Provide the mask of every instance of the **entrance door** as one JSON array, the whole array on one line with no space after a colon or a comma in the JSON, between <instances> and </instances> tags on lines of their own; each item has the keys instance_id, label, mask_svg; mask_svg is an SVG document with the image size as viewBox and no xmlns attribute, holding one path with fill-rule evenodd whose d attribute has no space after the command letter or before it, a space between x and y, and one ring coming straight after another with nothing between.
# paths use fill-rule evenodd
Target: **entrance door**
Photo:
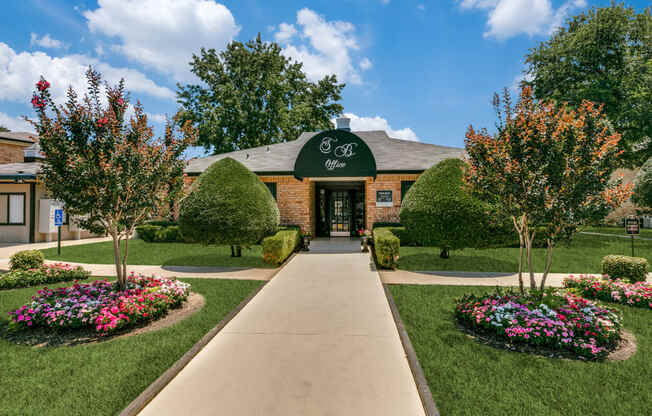
<instances>
[{"instance_id":1,"label":"entrance door","mask_svg":"<svg viewBox=\"0 0 652 416\"><path fill-rule=\"evenodd\" d=\"M352 218L352 205L349 191L332 191L330 195L330 236L351 236Z\"/></svg>"}]
</instances>

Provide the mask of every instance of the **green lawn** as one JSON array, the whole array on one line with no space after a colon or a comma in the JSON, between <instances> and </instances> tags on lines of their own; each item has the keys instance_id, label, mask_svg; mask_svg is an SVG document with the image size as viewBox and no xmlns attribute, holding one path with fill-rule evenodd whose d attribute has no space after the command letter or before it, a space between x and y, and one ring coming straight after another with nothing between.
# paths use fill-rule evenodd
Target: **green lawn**
<instances>
[{"instance_id":1,"label":"green lawn","mask_svg":"<svg viewBox=\"0 0 652 416\"><path fill-rule=\"evenodd\" d=\"M451 251L449 260L439 258L440 249L431 247L418 247L400 246L399 269L418 271L466 271L489 272L518 272L518 264L519 248L475 249L468 249ZM612 254L631 255L631 241L627 239L600 236L577 234L569 246L561 245L555 249L551 272L567 273L601 273L601 260L605 255ZM652 264L652 241L638 240L635 243L635 255L647 258ZM535 270L539 272L543 271L545 263L545 248L534 248L533 259Z\"/></svg>"},{"instance_id":2,"label":"green lawn","mask_svg":"<svg viewBox=\"0 0 652 416\"><path fill-rule=\"evenodd\" d=\"M261 246L254 246L249 249L242 249L242 257L235 258L231 257L231 251L229 246L206 246L199 244L173 243L149 243L139 239L129 240L128 263L132 265L197 266L262 268L274 267L263 261ZM61 256L57 256L57 248L42 249L46 259L53 260L85 263L108 264L114 263L112 241L71 246L65 246L61 248Z\"/></svg>"},{"instance_id":3,"label":"green lawn","mask_svg":"<svg viewBox=\"0 0 652 416\"><path fill-rule=\"evenodd\" d=\"M544 415L548 416L577 415L647 415L652 407L652 359L652 311L624 307L624 326L635 334L638 342L638 350L634 356L623 362L592 363L545 358L523 353L508 352L480 344L458 330L454 325L453 299L469 291L483 293L487 288L392 285L390 289L426 377L436 404L442 415Z\"/></svg>"},{"instance_id":4,"label":"green lawn","mask_svg":"<svg viewBox=\"0 0 652 416\"><path fill-rule=\"evenodd\" d=\"M0 415L106 415L117 414L167 369L248 295L263 282L255 281L196 279L182 279L192 284L193 290L203 294L207 303L199 312L172 326L153 332L86 345L38 348L13 344L0 336ZM4 330L8 321L7 312L27 302L39 287L0 291L0 333Z\"/></svg>"}]
</instances>

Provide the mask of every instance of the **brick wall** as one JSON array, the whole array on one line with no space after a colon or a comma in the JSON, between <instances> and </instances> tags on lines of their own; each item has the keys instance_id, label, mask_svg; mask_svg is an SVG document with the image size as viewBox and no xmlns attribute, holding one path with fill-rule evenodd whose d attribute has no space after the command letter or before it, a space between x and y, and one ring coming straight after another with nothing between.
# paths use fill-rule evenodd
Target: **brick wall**
<instances>
[{"instance_id":1,"label":"brick wall","mask_svg":"<svg viewBox=\"0 0 652 416\"><path fill-rule=\"evenodd\" d=\"M15 163L20 163L24 162L24 147L22 146L5 143L0 143L0 164Z\"/></svg>"},{"instance_id":2,"label":"brick wall","mask_svg":"<svg viewBox=\"0 0 652 416\"><path fill-rule=\"evenodd\" d=\"M311 182L307 179L300 181L292 176L259 176L263 182L272 182L276 183L277 202L279 208L281 220L281 224L293 224L298 225L307 230L311 230L314 236L315 228L314 208L315 192L315 183Z\"/></svg>"},{"instance_id":3,"label":"brick wall","mask_svg":"<svg viewBox=\"0 0 652 416\"><path fill-rule=\"evenodd\" d=\"M370 229L375 222L399 222L399 215L402 198L401 191L401 181L416 181L418 174L379 174L375 181L371 178L367 178L365 186L366 204L366 228ZM393 207L376 207L376 190L392 190L393 198Z\"/></svg>"}]
</instances>

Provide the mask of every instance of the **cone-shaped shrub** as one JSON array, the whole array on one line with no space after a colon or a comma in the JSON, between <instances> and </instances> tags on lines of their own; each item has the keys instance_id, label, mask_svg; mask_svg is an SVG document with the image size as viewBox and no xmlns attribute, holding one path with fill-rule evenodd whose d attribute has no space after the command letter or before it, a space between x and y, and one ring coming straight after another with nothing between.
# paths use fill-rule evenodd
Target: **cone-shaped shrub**
<instances>
[{"instance_id":1,"label":"cone-shaped shrub","mask_svg":"<svg viewBox=\"0 0 652 416\"><path fill-rule=\"evenodd\" d=\"M463 162L458 159L446 159L425 171L411 187L403 200L400 215L401 224L405 226L405 234L408 239L420 245L439 247L442 251L441 257L447 257L450 250L482 246L485 241L488 206L470 195L463 181Z\"/></svg>"},{"instance_id":2,"label":"cone-shaped shrub","mask_svg":"<svg viewBox=\"0 0 652 416\"><path fill-rule=\"evenodd\" d=\"M198 178L199 184L192 193L181 202L179 218L178 222L184 237L207 244L246 246L258 243L265 237L274 234L278 229L280 216L276 202L265 184L252 172L240 163L230 158L224 158L214 163Z\"/></svg>"}]
</instances>

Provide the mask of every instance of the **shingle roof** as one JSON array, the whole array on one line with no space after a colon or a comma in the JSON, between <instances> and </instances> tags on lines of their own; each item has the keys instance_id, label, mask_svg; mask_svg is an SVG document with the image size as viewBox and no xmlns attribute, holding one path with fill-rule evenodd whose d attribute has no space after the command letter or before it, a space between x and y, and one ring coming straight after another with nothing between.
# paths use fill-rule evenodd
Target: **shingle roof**
<instances>
[{"instance_id":1,"label":"shingle roof","mask_svg":"<svg viewBox=\"0 0 652 416\"><path fill-rule=\"evenodd\" d=\"M0 179L9 178L22 177L26 179L34 179L39 172L40 171L41 163L37 162L28 162L24 163L18 163L0 164Z\"/></svg>"},{"instance_id":2,"label":"shingle roof","mask_svg":"<svg viewBox=\"0 0 652 416\"><path fill-rule=\"evenodd\" d=\"M38 143L38 135L34 133L22 132L0 132L0 139L9 140L29 144Z\"/></svg>"},{"instance_id":3,"label":"shingle roof","mask_svg":"<svg viewBox=\"0 0 652 416\"><path fill-rule=\"evenodd\" d=\"M461 158L464 154L464 149L390 138L385 131L363 131L354 133L367 143L374 155L378 171L423 171L440 161L449 158ZM295 160L304 144L318 132L304 132L297 140L293 141L226 153L195 159L190 162L185 171L191 174L201 173L216 161L226 157L230 157L242 163L248 168L256 173L275 172L290 172L294 171Z\"/></svg>"}]
</instances>

